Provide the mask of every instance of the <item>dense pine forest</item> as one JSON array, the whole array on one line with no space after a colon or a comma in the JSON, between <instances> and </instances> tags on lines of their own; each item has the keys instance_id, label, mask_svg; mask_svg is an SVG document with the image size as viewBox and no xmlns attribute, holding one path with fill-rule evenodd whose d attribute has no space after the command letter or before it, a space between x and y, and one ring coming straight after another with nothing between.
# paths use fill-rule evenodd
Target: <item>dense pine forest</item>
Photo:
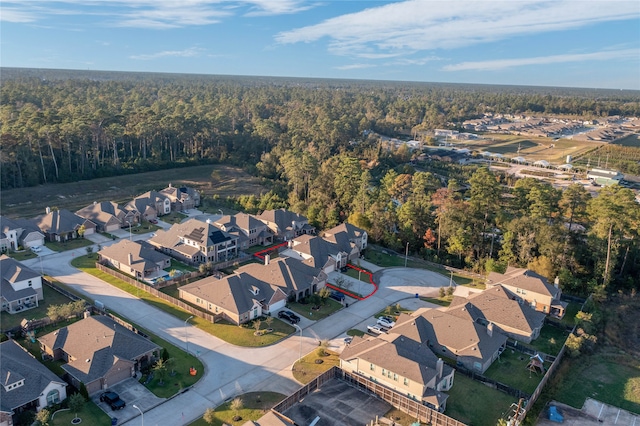
<instances>
[{"instance_id":1,"label":"dense pine forest","mask_svg":"<svg viewBox=\"0 0 640 426\"><path fill-rule=\"evenodd\" d=\"M408 148L386 149L379 136L408 137L438 127L454 128L463 121L490 113L539 113L588 118L616 115L640 116L640 93L629 91L355 81L26 70L2 69L0 185L6 189L201 164L225 163L239 166L262 179L271 190L261 196L240 196L228 201L249 212L284 206L304 214L322 229L346 220L367 229L374 241L401 251L408 243L411 251L431 260L480 271L504 269L507 265L526 266L552 279L558 275L566 291L585 295L599 288L640 289L640 207L629 188L604 187L594 199L578 184L563 192L535 179L513 180L481 168L440 163L413 165Z\"/></svg>"}]
</instances>

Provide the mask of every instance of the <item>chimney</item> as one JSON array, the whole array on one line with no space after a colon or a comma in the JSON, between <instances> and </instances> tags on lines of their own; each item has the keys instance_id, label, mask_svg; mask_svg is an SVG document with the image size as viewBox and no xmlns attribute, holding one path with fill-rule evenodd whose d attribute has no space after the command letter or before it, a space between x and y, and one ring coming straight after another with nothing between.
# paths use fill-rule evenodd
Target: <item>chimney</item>
<instances>
[{"instance_id":1,"label":"chimney","mask_svg":"<svg viewBox=\"0 0 640 426\"><path fill-rule=\"evenodd\" d=\"M270 255L268 254L266 254L264 258L264 262L265 266L268 265L269 265L270 261Z\"/></svg>"},{"instance_id":2,"label":"chimney","mask_svg":"<svg viewBox=\"0 0 640 426\"><path fill-rule=\"evenodd\" d=\"M296 221L292 221L292 229L294 229L295 231L296 227Z\"/></svg>"},{"instance_id":3,"label":"chimney","mask_svg":"<svg viewBox=\"0 0 640 426\"><path fill-rule=\"evenodd\" d=\"M85 310L83 314L83 318L85 318L85 319L91 316L91 312L89 310Z\"/></svg>"},{"instance_id":4,"label":"chimney","mask_svg":"<svg viewBox=\"0 0 640 426\"><path fill-rule=\"evenodd\" d=\"M172 188L172 183L169 183L168 187L171 188Z\"/></svg>"},{"instance_id":5,"label":"chimney","mask_svg":"<svg viewBox=\"0 0 640 426\"><path fill-rule=\"evenodd\" d=\"M51 212L51 208L47 206L45 210L46 214L50 214Z\"/></svg>"},{"instance_id":6,"label":"chimney","mask_svg":"<svg viewBox=\"0 0 640 426\"><path fill-rule=\"evenodd\" d=\"M487 324L487 334L491 337L493 334L493 329L494 327L492 322L489 322L488 326Z\"/></svg>"},{"instance_id":7,"label":"chimney","mask_svg":"<svg viewBox=\"0 0 640 426\"><path fill-rule=\"evenodd\" d=\"M133 257L132 253L128 253L128 262L130 266L133 262Z\"/></svg>"},{"instance_id":8,"label":"chimney","mask_svg":"<svg viewBox=\"0 0 640 426\"><path fill-rule=\"evenodd\" d=\"M207 218L206 221L207 224L211 224L211 219L209 218Z\"/></svg>"},{"instance_id":9,"label":"chimney","mask_svg":"<svg viewBox=\"0 0 640 426\"><path fill-rule=\"evenodd\" d=\"M559 285L560 281L559 276L556 276L555 280L554 281L554 287L557 289L559 289Z\"/></svg>"},{"instance_id":10,"label":"chimney","mask_svg":"<svg viewBox=\"0 0 640 426\"><path fill-rule=\"evenodd\" d=\"M439 381L443 376L443 372L444 364L443 359L439 358L436 365L437 375Z\"/></svg>"}]
</instances>

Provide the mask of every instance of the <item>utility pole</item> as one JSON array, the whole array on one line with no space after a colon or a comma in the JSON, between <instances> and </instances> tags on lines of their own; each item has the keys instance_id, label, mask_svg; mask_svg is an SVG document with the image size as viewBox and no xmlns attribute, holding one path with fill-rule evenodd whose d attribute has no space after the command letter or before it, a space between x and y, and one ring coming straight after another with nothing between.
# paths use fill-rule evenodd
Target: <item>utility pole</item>
<instances>
[{"instance_id":1,"label":"utility pole","mask_svg":"<svg viewBox=\"0 0 640 426\"><path fill-rule=\"evenodd\" d=\"M406 268L407 266L408 252L409 246L409 242L406 243L405 261L404 267Z\"/></svg>"}]
</instances>

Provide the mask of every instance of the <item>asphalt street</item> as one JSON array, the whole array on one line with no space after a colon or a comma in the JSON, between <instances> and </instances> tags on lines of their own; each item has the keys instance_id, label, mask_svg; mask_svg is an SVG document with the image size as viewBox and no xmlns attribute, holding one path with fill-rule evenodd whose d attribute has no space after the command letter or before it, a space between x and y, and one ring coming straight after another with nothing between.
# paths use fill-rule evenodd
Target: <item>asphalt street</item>
<instances>
[{"instance_id":1,"label":"asphalt street","mask_svg":"<svg viewBox=\"0 0 640 426\"><path fill-rule=\"evenodd\" d=\"M69 264L74 257L86 254L84 249L46 255L23 262L36 270L40 270L93 299L102 302L106 308L128 318L133 322L185 350L188 342L188 350L199 357L205 366L204 377L187 392L178 395L144 413L144 420L147 425L174 425L187 424L200 417L207 408L214 407L239 394L251 391L274 391L289 395L301 386L292 378L291 367L301 354L308 354L317 347L320 340L331 340L330 347L339 350L345 332L352 328L362 328L372 316L389 305L413 297L416 292L422 295L435 295L439 287L448 285L449 279L431 271L394 268L383 271L379 291L364 301L359 301L319 322L307 321L303 323L302 339L298 332L280 342L265 348L253 348L239 347L225 342L158 309L130 294L120 290L93 276L77 270ZM123 424L132 426L139 424L141 419L135 418ZM135 235L134 239L146 239L148 235ZM113 243L105 242L103 246Z\"/></svg>"}]
</instances>

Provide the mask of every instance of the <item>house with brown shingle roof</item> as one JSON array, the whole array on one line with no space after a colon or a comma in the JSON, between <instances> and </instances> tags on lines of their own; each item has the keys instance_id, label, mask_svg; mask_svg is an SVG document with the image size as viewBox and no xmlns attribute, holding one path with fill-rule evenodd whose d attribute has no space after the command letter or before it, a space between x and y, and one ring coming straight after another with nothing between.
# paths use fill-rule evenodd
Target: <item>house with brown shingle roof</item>
<instances>
[{"instance_id":1,"label":"house with brown shingle roof","mask_svg":"<svg viewBox=\"0 0 640 426\"><path fill-rule=\"evenodd\" d=\"M499 331L516 340L529 343L538 337L544 322L545 314L537 311L528 306L512 298L511 294L500 285L477 293L470 294L467 298L455 297L447 310L449 314L474 321L487 327L492 322L494 330Z\"/></svg>"},{"instance_id":2,"label":"house with brown shingle roof","mask_svg":"<svg viewBox=\"0 0 640 426\"><path fill-rule=\"evenodd\" d=\"M238 237L230 234L218 228L208 220L203 222L193 218L183 223L175 224L167 231L159 230L148 242L166 254L191 264L199 264L209 262L217 263L238 257Z\"/></svg>"},{"instance_id":3,"label":"house with brown shingle roof","mask_svg":"<svg viewBox=\"0 0 640 426\"><path fill-rule=\"evenodd\" d=\"M67 395L66 390L67 384L36 359L13 339L0 343L0 377L2 381L0 388L0 425L7 425L18 424L18 414L24 411L33 410L37 412L50 405L57 404L66 399Z\"/></svg>"},{"instance_id":4,"label":"house with brown shingle roof","mask_svg":"<svg viewBox=\"0 0 640 426\"><path fill-rule=\"evenodd\" d=\"M125 273L142 280L152 280L169 274L163 269L171 267L171 258L168 256L155 250L153 246L145 242L141 242L126 240L122 240L117 243L104 248L98 252L99 261L104 264L108 264L120 270Z\"/></svg>"},{"instance_id":5,"label":"house with brown shingle roof","mask_svg":"<svg viewBox=\"0 0 640 426\"><path fill-rule=\"evenodd\" d=\"M12 220L4 216L0 216L0 251L12 250L13 251L17 250L21 247L25 249L44 245L45 236L31 220L19 219Z\"/></svg>"},{"instance_id":6,"label":"house with brown shingle roof","mask_svg":"<svg viewBox=\"0 0 640 426\"><path fill-rule=\"evenodd\" d=\"M193 188L184 186L182 187L174 187L170 182L168 187L160 191L161 194L169 198L172 211L183 211L192 209L200 205L200 193Z\"/></svg>"},{"instance_id":7,"label":"house with brown shingle roof","mask_svg":"<svg viewBox=\"0 0 640 426\"><path fill-rule=\"evenodd\" d=\"M139 223L140 217L138 211L130 208L123 208L115 202L108 201L102 202L95 202L76 212L77 215L94 223L98 232L111 232L133 224Z\"/></svg>"},{"instance_id":8,"label":"house with brown shingle roof","mask_svg":"<svg viewBox=\"0 0 640 426\"><path fill-rule=\"evenodd\" d=\"M549 284L546 278L530 270L523 268L508 267L505 273L491 272L488 276L486 284L486 288L493 288L497 286L501 286L507 290L512 298L527 304L537 311L554 316L561 319L566 311L567 303L560 301L561 293L558 280L554 285Z\"/></svg>"},{"instance_id":9,"label":"house with brown shingle roof","mask_svg":"<svg viewBox=\"0 0 640 426\"><path fill-rule=\"evenodd\" d=\"M52 210L47 206L46 214L35 218L34 221L37 226L45 235L48 241L53 241L60 242L78 238L82 232L86 235L90 235L95 233L97 226L89 220L81 217L70 211L64 209Z\"/></svg>"},{"instance_id":10,"label":"house with brown shingle roof","mask_svg":"<svg viewBox=\"0 0 640 426\"><path fill-rule=\"evenodd\" d=\"M300 260L308 260L312 262L314 267L322 269L326 275L332 272L346 267L349 260L350 252L344 251L342 246L333 242L324 239L318 236L308 235L302 235L290 241L288 249L281 252L281 255L294 258Z\"/></svg>"},{"instance_id":11,"label":"house with brown shingle roof","mask_svg":"<svg viewBox=\"0 0 640 426\"><path fill-rule=\"evenodd\" d=\"M156 220L158 216L163 216L169 214L171 211L171 200L165 195L156 191L149 191L136 197L126 205L126 209L138 211L143 219L148 220Z\"/></svg>"},{"instance_id":12,"label":"house with brown shingle roof","mask_svg":"<svg viewBox=\"0 0 640 426\"><path fill-rule=\"evenodd\" d=\"M267 225L256 217L252 215L244 213L239 213L235 215L225 215L216 221L215 225L222 230L238 237L240 250L244 250L255 245L269 245L273 243L273 235L269 231Z\"/></svg>"},{"instance_id":13,"label":"house with brown shingle roof","mask_svg":"<svg viewBox=\"0 0 640 426\"><path fill-rule=\"evenodd\" d=\"M409 315L404 313L399 316L393 329L394 333L400 334L425 344L436 354L452 359L469 370L484 373L499 356L506 346L507 336L494 331L493 323L489 323L486 327L479 324L470 318L458 317L440 309L422 308Z\"/></svg>"},{"instance_id":14,"label":"house with brown shingle roof","mask_svg":"<svg viewBox=\"0 0 640 426\"><path fill-rule=\"evenodd\" d=\"M447 365L433 353L431 349L425 344L392 331L391 333L377 336L354 337L352 341L343 351L340 355L340 366L343 370L362 376L418 401L440 412L444 412L448 396L445 392L453 386L453 382L455 370Z\"/></svg>"},{"instance_id":15,"label":"house with brown shingle roof","mask_svg":"<svg viewBox=\"0 0 640 426\"><path fill-rule=\"evenodd\" d=\"M200 307L204 310L212 313L222 315L228 321L238 325L248 322L265 314L273 312L285 306L288 297L278 286L270 284L241 271L242 268L237 270L235 274L219 279L213 276L208 277L186 285L179 287L179 297L184 300Z\"/></svg>"},{"instance_id":16,"label":"house with brown shingle roof","mask_svg":"<svg viewBox=\"0 0 640 426\"><path fill-rule=\"evenodd\" d=\"M285 209L280 209L276 210L266 210L256 217L265 223L278 240L288 241L301 235L314 235L316 231L314 227L309 224L307 218L303 216Z\"/></svg>"},{"instance_id":17,"label":"house with brown shingle roof","mask_svg":"<svg viewBox=\"0 0 640 426\"><path fill-rule=\"evenodd\" d=\"M344 223L324 232L323 238L342 246L345 251L353 252L352 245L357 246L357 254L359 255L361 251L365 250L368 244L368 235L366 231L346 222Z\"/></svg>"},{"instance_id":18,"label":"house with brown shingle roof","mask_svg":"<svg viewBox=\"0 0 640 426\"><path fill-rule=\"evenodd\" d=\"M73 385L78 389L83 382L89 394L93 394L109 387L135 375L140 369L152 364L159 358L161 348L146 338L127 329L106 316L91 316L39 338L42 351L57 360L62 360L67 362L61 366L68 374Z\"/></svg>"}]
</instances>

